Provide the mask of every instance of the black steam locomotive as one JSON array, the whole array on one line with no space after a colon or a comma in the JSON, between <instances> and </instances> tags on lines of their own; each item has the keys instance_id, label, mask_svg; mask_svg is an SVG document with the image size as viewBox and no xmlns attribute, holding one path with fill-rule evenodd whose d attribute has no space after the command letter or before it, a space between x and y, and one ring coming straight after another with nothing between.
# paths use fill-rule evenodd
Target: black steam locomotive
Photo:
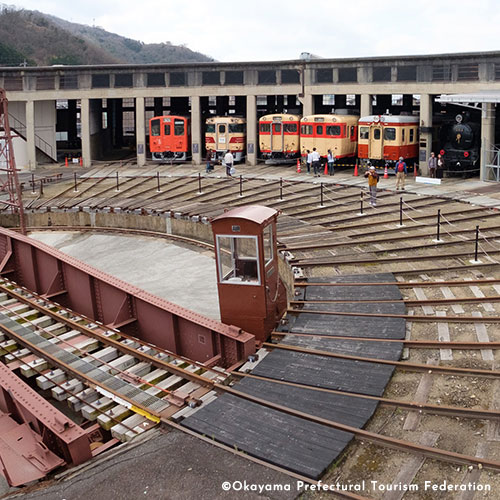
<instances>
[{"instance_id":1,"label":"black steam locomotive","mask_svg":"<svg viewBox=\"0 0 500 500\"><path fill-rule=\"evenodd\" d=\"M479 172L480 160L480 125L471 120L469 113L465 112L456 115L455 119L441 126L440 137L441 148L440 153L443 157L445 162L445 171L448 176L461 176L466 177L475 175Z\"/></svg>"}]
</instances>

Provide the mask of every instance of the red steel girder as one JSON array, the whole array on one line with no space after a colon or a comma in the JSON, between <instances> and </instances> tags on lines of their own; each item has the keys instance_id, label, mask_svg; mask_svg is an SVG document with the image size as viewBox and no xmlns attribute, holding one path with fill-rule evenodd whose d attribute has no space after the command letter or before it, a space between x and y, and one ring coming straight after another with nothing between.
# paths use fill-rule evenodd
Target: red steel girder
<instances>
[{"instance_id":1,"label":"red steel girder","mask_svg":"<svg viewBox=\"0 0 500 500\"><path fill-rule=\"evenodd\" d=\"M0 363L0 415L5 426L0 425L0 460L5 468L8 464L7 478L15 486L29 482L38 469L42 477L51 470L65 463L77 465L83 463L92 457L89 438L86 432L49 403L12 372L5 364ZM12 440L15 436L22 438L26 444L26 448L21 450L10 444L15 444ZM26 471L26 476L21 477L15 469L16 465ZM16 460L16 452L21 456ZM10 420L5 419L6 415Z\"/></svg>"},{"instance_id":2,"label":"red steel girder","mask_svg":"<svg viewBox=\"0 0 500 500\"><path fill-rule=\"evenodd\" d=\"M94 268L47 245L12 231L0 227L0 275L4 275L30 290L51 299L55 300L60 304L103 324L112 327L185 357L212 366L216 364L226 367L234 365L255 352L255 336L234 326L227 325L166 301Z\"/></svg>"}]
</instances>

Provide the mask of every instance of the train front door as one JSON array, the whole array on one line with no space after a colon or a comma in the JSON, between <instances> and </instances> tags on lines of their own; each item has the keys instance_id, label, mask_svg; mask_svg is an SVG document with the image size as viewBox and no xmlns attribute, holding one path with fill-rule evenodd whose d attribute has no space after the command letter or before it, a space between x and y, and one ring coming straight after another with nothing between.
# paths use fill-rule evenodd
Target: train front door
<instances>
[{"instance_id":1,"label":"train front door","mask_svg":"<svg viewBox=\"0 0 500 500\"><path fill-rule=\"evenodd\" d=\"M375 126L370 127L369 153L369 158L374 159L382 159L382 127L378 125L373 125Z\"/></svg>"},{"instance_id":2,"label":"train front door","mask_svg":"<svg viewBox=\"0 0 500 500\"><path fill-rule=\"evenodd\" d=\"M283 152L283 142L284 138L283 131L283 127L282 123L273 123L271 131L271 152Z\"/></svg>"},{"instance_id":3,"label":"train front door","mask_svg":"<svg viewBox=\"0 0 500 500\"><path fill-rule=\"evenodd\" d=\"M217 124L216 137L216 150L220 151L223 150L227 150L228 148L228 139L227 128L228 130L227 124Z\"/></svg>"}]
</instances>

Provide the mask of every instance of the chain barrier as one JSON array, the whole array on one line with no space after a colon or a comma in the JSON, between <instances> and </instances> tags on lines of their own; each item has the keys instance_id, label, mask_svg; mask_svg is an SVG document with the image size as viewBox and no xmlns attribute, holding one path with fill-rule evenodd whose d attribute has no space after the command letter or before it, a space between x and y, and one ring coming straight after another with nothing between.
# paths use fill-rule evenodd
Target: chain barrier
<instances>
[{"instance_id":1,"label":"chain barrier","mask_svg":"<svg viewBox=\"0 0 500 500\"><path fill-rule=\"evenodd\" d=\"M413 207L406 202L405 202L403 198L403 204L412 210L417 212L421 212L422 214L423 210L421 209L417 209Z\"/></svg>"},{"instance_id":2,"label":"chain barrier","mask_svg":"<svg viewBox=\"0 0 500 500\"><path fill-rule=\"evenodd\" d=\"M482 246L482 245L479 244L479 248L484 255L485 255L487 259L494 263L499 264L500 262L490 256Z\"/></svg>"},{"instance_id":3,"label":"chain barrier","mask_svg":"<svg viewBox=\"0 0 500 500\"><path fill-rule=\"evenodd\" d=\"M407 212L403 210L403 214L409 219L413 222L418 226L427 227L433 227L436 225L434 224L429 224L420 222L412 218Z\"/></svg>"},{"instance_id":4,"label":"chain barrier","mask_svg":"<svg viewBox=\"0 0 500 500\"><path fill-rule=\"evenodd\" d=\"M442 219L448 224L454 227L460 227L457 224L453 223L452 223L446 219L446 218L442 213L441 215Z\"/></svg>"}]
</instances>

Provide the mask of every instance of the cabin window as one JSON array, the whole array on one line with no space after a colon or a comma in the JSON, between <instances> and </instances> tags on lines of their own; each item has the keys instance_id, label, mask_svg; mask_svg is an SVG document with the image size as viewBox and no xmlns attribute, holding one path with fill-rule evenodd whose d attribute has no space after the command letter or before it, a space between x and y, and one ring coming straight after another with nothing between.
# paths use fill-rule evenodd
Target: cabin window
<instances>
[{"instance_id":1,"label":"cabin window","mask_svg":"<svg viewBox=\"0 0 500 500\"><path fill-rule=\"evenodd\" d=\"M270 124L268 123L261 123L260 126L260 132L263 133L269 133L270 131Z\"/></svg>"},{"instance_id":2,"label":"cabin window","mask_svg":"<svg viewBox=\"0 0 500 500\"><path fill-rule=\"evenodd\" d=\"M264 242L263 240L264 248L264 258L266 266L272 262L273 258L273 238L272 225L268 225L264 230L263 234Z\"/></svg>"},{"instance_id":3,"label":"cabin window","mask_svg":"<svg viewBox=\"0 0 500 500\"><path fill-rule=\"evenodd\" d=\"M381 130L379 128L375 128L373 132L373 139L376 140L380 140L381 136Z\"/></svg>"},{"instance_id":4,"label":"cabin window","mask_svg":"<svg viewBox=\"0 0 500 500\"><path fill-rule=\"evenodd\" d=\"M318 125L317 127L316 125L316 134L319 135L323 135L323 127L322 125Z\"/></svg>"},{"instance_id":5,"label":"cabin window","mask_svg":"<svg viewBox=\"0 0 500 500\"><path fill-rule=\"evenodd\" d=\"M392 127L386 127L384 130L384 140L386 140L391 141L396 139L396 129Z\"/></svg>"},{"instance_id":6,"label":"cabin window","mask_svg":"<svg viewBox=\"0 0 500 500\"><path fill-rule=\"evenodd\" d=\"M222 283L259 285L260 281L258 261L258 241L256 236L233 236L217 235L217 249L219 280Z\"/></svg>"},{"instance_id":7,"label":"cabin window","mask_svg":"<svg viewBox=\"0 0 500 500\"><path fill-rule=\"evenodd\" d=\"M215 133L215 124L207 124L206 127L206 133Z\"/></svg>"},{"instance_id":8,"label":"cabin window","mask_svg":"<svg viewBox=\"0 0 500 500\"><path fill-rule=\"evenodd\" d=\"M244 123L240 123L238 124L229 124L229 133L244 133L245 131L245 125Z\"/></svg>"},{"instance_id":9,"label":"cabin window","mask_svg":"<svg viewBox=\"0 0 500 500\"><path fill-rule=\"evenodd\" d=\"M288 123L290 124L284 124L284 132L287 133L297 133L297 124L293 123Z\"/></svg>"},{"instance_id":10,"label":"cabin window","mask_svg":"<svg viewBox=\"0 0 500 500\"><path fill-rule=\"evenodd\" d=\"M331 126L327 126L326 129L326 135L331 136L335 136L337 137L341 135L341 127L338 125L335 125Z\"/></svg>"},{"instance_id":11,"label":"cabin window","mask_svg":"<svg viewBox=\"0 0 500 500\"><path fill-rule=\"evenodd\" d=\"M218 128L218 132L222 134L226 133L226 126L224 124L220 124Z\"/></svg>"},{"instance_id":12,"label":"cabin window","mask_svg":"<svg viewBox=\"0 0 500 500\"><path fill-rule=\"evenodd\" d=\"M276 123L275 125L274 123L274 132L280 134L281 134L281 125L280 123Z\"/></svg>"},{"instance_id":13,"label":"cabin window","mask_svg":"<svg viewBox=\"0 0 500 500\"><path fill-rule=\"evenodd\" d=\"M354 125L350 127L350 136L351 138L355 136L355 127Z\"/></svg>"},{"instance_id":14,"label":"cabin window","mask_svg":"<svg viewBox=\"0 0 500 500\"><path fill-rule=\"evenodd\" d=\"M359 136L360 140L368 140L369 138L369 128L367 127L360 127L360 129Z\"/></svg>"},{"instance_id":15,"label":"cabin window","mask_svg":"<svg viewBox=\"0 0 500 500\"><path fill-rule=\"evenodd\" d=\"M414 130L412 127L409 131L409 142L412 143L414 142Z\"/></svg>"},{"instance_id":16,"label":"cabin window","mask_svg":"<svg viewBox=\"0 0 500 500\"><path fill-rule=\"evenodd\" d=\"M177 118L174 122L174 134L175 136L179 136L184 135L185 132L183 131L185 130L184 121L182 120L177 120Z\"/></svg>"},{"instance_id":17,"label":"cabin window","mask_svg":"<svg viewBox=\"0 0 500 500\"><path fill-rule=\"evenodd\" d=\"M159 119L151 121L151 136L160 136L161 130L161 124Z\"/></svg>"},{"instance_id":18,"label":"cabin window","mask_svg":"<svg viewBox=\"0 0 500 500\"><path fill-rule=\"evenodd\" d=\"M171 129L170 124L165 124L164 127L164 134L165 136L169 136L171 133Z\"/></svg>"}]
</instances>

